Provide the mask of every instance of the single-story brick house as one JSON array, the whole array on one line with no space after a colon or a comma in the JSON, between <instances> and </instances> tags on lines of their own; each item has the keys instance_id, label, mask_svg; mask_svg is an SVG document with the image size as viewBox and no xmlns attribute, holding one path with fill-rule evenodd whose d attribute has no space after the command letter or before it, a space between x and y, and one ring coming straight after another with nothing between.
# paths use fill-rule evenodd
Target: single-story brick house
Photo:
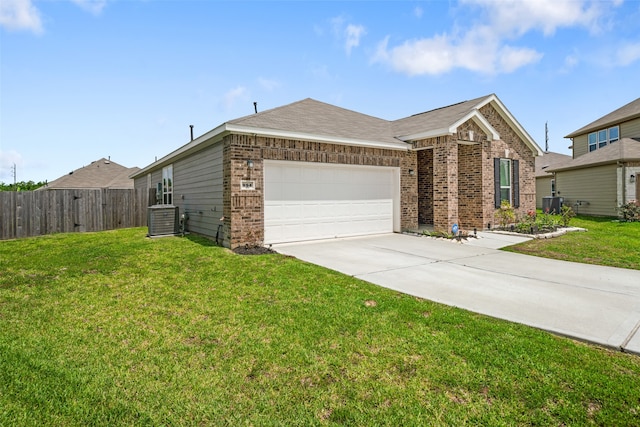
<instances>
[{"instance_id":1,"label":"single-story brick house","mask_svg":"<svg viewBox=\"0 0 640 427\"><path fill-rule=\"evenodd\" d=\"M439 230L449 230L457 223L461 230L484 229L495 223L496 207L506 198L522 213L535 208L534 158L543 151L494 94L393 121L381 119L314 100L308 99L226 122L132 175L136 188L158 188L160 204L176 205L189 216L188 230L208 236L223 236L222 243L228 247L341 237L418 229L421 224L429 224Z\"/></svg>"}]
</instances>

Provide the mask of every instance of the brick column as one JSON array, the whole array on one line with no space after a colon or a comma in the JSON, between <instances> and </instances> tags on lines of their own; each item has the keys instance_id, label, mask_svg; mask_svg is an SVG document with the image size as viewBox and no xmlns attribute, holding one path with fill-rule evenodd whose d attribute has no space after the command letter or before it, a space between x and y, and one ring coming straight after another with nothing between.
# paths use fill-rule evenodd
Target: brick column
<instances>
[{"instance_id":1,"label":"brick column","mask_svg":"<svg viewBox=\"0 0 640 427\"><path fill-rule=\"evenodd\" d=\"M458 222L458 151L457 142L450 137L438 142L434 147L433 152L433 170L434 178L433 189L434 230L450 231L453 224Z\"/></svg>"}]
</instances>

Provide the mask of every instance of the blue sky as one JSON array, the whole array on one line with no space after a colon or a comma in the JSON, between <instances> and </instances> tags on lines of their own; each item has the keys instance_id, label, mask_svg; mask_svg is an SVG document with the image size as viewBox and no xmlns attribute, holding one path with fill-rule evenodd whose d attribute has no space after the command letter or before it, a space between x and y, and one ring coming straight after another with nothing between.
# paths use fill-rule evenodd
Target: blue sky
<instances>
[{"instance_id":1,"label":"blue sky","mask_svg":"<svg viewBox=\"0 0 640 427\"><path fill-rule=\"evenodd\" d=\"M254 100L261 111L309 97L381 118L396 119L494 92L544 150L546 121L549 125L550 150L569 154L569 142L563 136L640 96L640 1L540 0L381 1L327 2L99 0L1 0L0 5L0 181L13 182L11 168L15 162L18 180L51 180L105 156L127 167L143 167L189 141L189 124L197 136L226 121L252 113Z\"/></svg>"}]
</instances>

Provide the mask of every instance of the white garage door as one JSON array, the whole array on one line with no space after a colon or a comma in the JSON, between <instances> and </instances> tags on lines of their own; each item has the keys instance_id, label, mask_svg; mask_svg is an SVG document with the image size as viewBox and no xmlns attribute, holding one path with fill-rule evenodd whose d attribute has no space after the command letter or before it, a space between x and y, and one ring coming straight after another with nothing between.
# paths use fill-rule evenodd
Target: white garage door
<instances>
[{"instance_id":1,"label":"white garage door","mask_svg":"<svg viewBox=\"0 0 640 427\"><path fill-rule=\"evenodd\" d=\"M351 236L399 231L400 225L399 192L399 168L333 165L297 162L264 161L265 244Z\"/></svg>"}]
</instances>

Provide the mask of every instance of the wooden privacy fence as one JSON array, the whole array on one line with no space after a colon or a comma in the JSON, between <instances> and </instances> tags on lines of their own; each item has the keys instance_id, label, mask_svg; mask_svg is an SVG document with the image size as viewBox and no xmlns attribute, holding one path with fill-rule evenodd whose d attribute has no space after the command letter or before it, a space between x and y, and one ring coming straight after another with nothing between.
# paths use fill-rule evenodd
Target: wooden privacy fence
<instances>
[{"instance_id":1,"label":"wooden privacy fence","mask_svg":"<svg viewBox=\"0 0 640 427\"><path fill-rule=\"evenodd\" d=\"M0 192L0 240L67 232L99 231L122 228L146 226L149 194L148 190L122 189L102 189L90 190L52 190L17 192Z\"/></svg>"}]
</instances>

